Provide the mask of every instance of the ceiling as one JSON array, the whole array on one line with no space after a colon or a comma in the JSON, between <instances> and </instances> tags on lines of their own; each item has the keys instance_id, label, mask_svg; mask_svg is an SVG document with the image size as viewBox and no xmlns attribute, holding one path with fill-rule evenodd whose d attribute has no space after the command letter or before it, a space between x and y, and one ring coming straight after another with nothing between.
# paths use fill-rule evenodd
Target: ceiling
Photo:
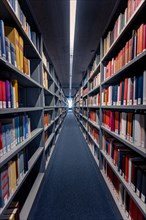
<instances>
[{"instance_id":1,"label":"ceiling","mask_svg":"<svg viewBox=\"0 0 146 220\"><path fill-rule=\"evenodd\" d=\"M28 0L38 24L39 28L41 32L48 51L49 56L54 66L62 87L67 97L69 94L69 64L70 60L69 47L69 0ZM109 19L111 13L117 0L77 0L76 23L75 33L74 52L73 66L72 87L72 96L74 96L76 92L80 85L83 75L91 61L94 55L98 45L101 36Z\"/></svg>"}]
</instances>

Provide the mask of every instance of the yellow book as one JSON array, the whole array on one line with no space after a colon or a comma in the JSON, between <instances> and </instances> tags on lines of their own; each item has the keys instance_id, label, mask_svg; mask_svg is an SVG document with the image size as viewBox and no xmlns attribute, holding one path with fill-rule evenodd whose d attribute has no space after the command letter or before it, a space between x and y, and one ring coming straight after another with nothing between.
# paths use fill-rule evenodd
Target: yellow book
<instances>
[{"instance_id":1,"label":"yellow book","mask_svg":"<svg viewBox=\"0 0 146 220\"><path fill-rule=\"evenodd\" d=\"M12 164L12 177L11 181L13 181L11 183L12 191L13 193L16 189L16 184L17 186L16 180L17 182L16 175L16 161L13 161Z\"/></svg>"},{"instance_id":2,"label":"yellow book","mask_svg":"<svg viewBox=\"0 0 146 220\"><path fill-rule=\"evenodd\" d=\"M18 108L19 106L18 93L18 81L17 80L13 80L12 83L12 85L14 89L14 94L13 94L15 98L14 97L15 103L14 104L14 108Z\"/></svg>"},{"instance_id":3,"label":"yellow book","mask_svg":"<svg viewBox=\"0 0 146 220\"><path fill-rule=\"evenodd\" d=\"M19 56L20 58L19 53L20 55L19 48L19 35L16 29L16 28L5 26L5 33L6 37L10 40L11 43L13 43L16 49L16 61L17 67L20 71L20 60Z\"/></svg>"},{"instance_id":4,"label":"yellow book","mask_svg":"<svg viewBox=\"0 0 146 220\"><path fill-rule=\"evenodd\" d=\"M24 66L23 60L23 58L24 54L23 56L24 52L23 54L24 48L24 44L23 40L21 36L19 36L19 52L20 66L20 71L24 72L23 71L23 64Z\"/></svg>"},{"instance_id":5,"label":"yellow book","mask_svg":"<svg viewBox=\"0 0 146 220\"><path fill-rule=\"evenodd\" d=\"M8 166L8 170L9 184L9 193L11 196L12 192L12 180L11 182L12 176L12 161L9 161Z\"/></svg>"}]
</instances>

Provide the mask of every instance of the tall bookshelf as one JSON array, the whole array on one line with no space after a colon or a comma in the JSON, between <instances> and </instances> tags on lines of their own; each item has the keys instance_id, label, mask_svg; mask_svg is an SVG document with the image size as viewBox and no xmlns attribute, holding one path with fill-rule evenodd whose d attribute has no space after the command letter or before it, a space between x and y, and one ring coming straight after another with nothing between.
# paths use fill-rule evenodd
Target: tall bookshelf
<instances>
[{"instance_id":1,"label":"tall bookshelf","mask_svg":"<svg viewBox=\"0 0 146 220\"><path fill-rule=\"evenodd\" d=\"M55 69L50 59L42 37L36 24L36 22L26 1L12 1L0 0L0 46L0 93L4 95L0 97L0 179L0 220L6 214L14 201L19 202L20 219L27 219L32 206L42 181L61 129L62 123L66 114L67 105L67 101L56 74ZM10 37L10 32L15 30L16 35L13 39L19 44L15 45ZM2 191L2 185L5 189L5 192Z\"/></svg>"},{"instance_id":2,"label":"tall bookshelf","mask_svg":"<svg viewBox=\"0 0 146 220\"><path fill-rule=\"evenodd\" d=\"M145 180L146 162L146 105L145 100L146 94L145 90L146 86L145 61L146 55L145 32L145 25L146 1L141 1L119 0L112 13L111 18L104 31L97 48L96 54L90 64L79 89L74 99L74 113L78 121L79 125L88 144L92 154L111 193L124 220L127 219L146 219L146 202L145 198L146 186ZM79 105L79 99L82 99L82 106Z\"/></svg>"}]
</instances>

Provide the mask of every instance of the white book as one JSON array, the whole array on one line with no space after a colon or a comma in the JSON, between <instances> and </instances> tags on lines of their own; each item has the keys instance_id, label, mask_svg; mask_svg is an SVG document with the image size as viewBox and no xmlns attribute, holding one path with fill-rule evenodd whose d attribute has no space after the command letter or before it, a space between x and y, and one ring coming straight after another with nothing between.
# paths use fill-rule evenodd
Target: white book
<instances>
[{"instance_id":1,"label":"white book","mask_svg":"<svg viewBox=\"0 0 146 220\"><path fill-rule=\"evenodd\" d=\"M141 119L140 114L135 114L134 127L135 127L134 130L134 144L137 146L141 146L141 127L140 122L140 120L141 122L140 117Z\"/></svg>"},{"instance_id":2,"label":"white book","mask_svg":"<svg viewBox=\"0 0 146 220\"><path fill-rule=\"evenodd\" d=\"M117 105L120 105L120 99L119 101L120 97L120 85L118 85L118 90L117 101Z\"/></svg>"},{"instance_id":3,"label":"white book","mask_svg":"<svg viewBox=\"0 0 146 220\"><path fill-rule=\"evenodd\" d=\"M121 116L121 120L122 126L121 124L122 128L122 133L121 134L124 139L126 139L126 123L127 123L126 119L127 117L127 113L126 112L122 112Z\"/></svg>"},{"instance_id":4,"label":"white book","mask_svg":"<svg viewBox=\"0 0 146 220\"><path fill-rule=\"evenodd\" d=\"M144 71L143 74L143 105L146 105L146 71Z\"/></svg>"},{"instance_id":5,"label":"white book","mask_svg":"<svg viewBox=\"0 0 146 220\"><path fill-rule=\"evenodd\" d=\"M130 105L130 94L131 82L131 78L128 78L128 86L127 90L128 88L127 95L127 105Z\"/></svg>"},{"instance_id":6,"label":"white book","mask_svg":"<svg viewBox=\"0 0 146 220\"><path fill-rule=\"evenodd\" d=\"M112 105L112 86L109 86L108 91L108 101L107 105L110 106Z\"/></svg>"},{"instance_id":7,"label":"white book","mask_svg":"<svg viewBox=\"0 0 146 220\"><path fill-rule=\"evenodd\" d=\"M146 115L142 114L140 116L141 133L141 147L146 148Z\"/></svg>"},{"instance_id":8,"label":"white book","mask_svg":"<svg viewBox=\"0 0 146 220\"><path fill-rule=\"evenodd\" d=\"M134 76L133 87L133 105L137 105L137 100L135 96L136 86L136 76Z\"/></svg>"}]
</instances>

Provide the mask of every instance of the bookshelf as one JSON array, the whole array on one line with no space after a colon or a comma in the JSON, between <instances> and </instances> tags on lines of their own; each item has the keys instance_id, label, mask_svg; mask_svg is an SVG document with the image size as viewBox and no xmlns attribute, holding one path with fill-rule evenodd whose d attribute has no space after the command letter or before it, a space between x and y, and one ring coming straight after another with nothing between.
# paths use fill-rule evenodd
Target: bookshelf
<instances>
[{"instance_id":1,"label":"bookshelf","mask_svg":"<svg viewBox=\"0 0 146 220\"><path fill-rule=\"evenodd\" d=\"M141 1L119 0L111 14L111 17L104 31L97 48L96 54L88 67L79 89L74 98L74 113L92 154L110 191L112 196L115 201L123 219L146 219L145 185L146 155L146 115L145 90L146 86L145 65L146 48L145 39L146 30L145 27L146 21L144 15L146 12L146 2L142 0ZM82 105L79 105L79 99L82 99Z\"/></svg>"},{"instance_id":2,"label":"bookshelf","mask_svg":"<svg viewBox=\"0 0 146 220\"><path fill-rule=\"evenodd\" d=\"M0 0L0 66L1 70L0 77L0 101L0 186L0 220L6 214L8 209L15 203L19 202L20 219L25 219L29 217L29 213L41 184L47 168L62 126L63 121L66 115L67 107L67 101L58 78L54 67L50 59L42 37L37 26L37 23L33 17L27 1L12 1ZM3 178L5 178L5 195L2 189L3 183Z\"/></svg>"}]
</instances>

